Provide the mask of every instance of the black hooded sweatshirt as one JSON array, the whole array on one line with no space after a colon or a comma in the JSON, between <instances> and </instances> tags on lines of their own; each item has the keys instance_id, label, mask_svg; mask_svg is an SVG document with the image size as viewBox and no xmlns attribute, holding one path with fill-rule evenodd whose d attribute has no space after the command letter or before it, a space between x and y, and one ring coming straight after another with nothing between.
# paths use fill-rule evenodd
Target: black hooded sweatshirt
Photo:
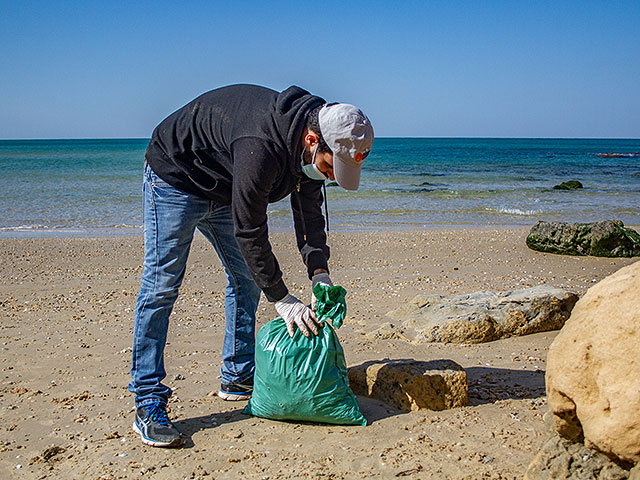
<instances>
[{"instance_id":1,"label":"black hooded sweatshirt","mask_svg":"<svg viewBox=\"0 0 640 480\"><path fill-rule=\"evenodd\" d=\"M326 101L294 85L281 92L254 85L232 85L207 92L173 113L155 128L145 157L153 171L167 183L186 192L232 207L235 235L242 253L254 279L269 301L278 301L289 293L282 279L282 274L268 239L267 206L291 194L291 199L297 242L310 277L317 268L328 269L329 249L326 244L325 223L322 213L322 182L308 179L301 172L302 139L308 113Z\"/></svg>"}]
</instances>

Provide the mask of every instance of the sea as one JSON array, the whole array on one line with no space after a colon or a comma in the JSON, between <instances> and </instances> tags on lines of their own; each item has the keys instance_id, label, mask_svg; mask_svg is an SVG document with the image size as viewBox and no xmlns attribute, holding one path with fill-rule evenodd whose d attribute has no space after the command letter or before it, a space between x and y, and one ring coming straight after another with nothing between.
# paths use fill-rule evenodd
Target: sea
<instances>
[{"instance_id":1,"label":"sea","mask_svg":"<svg viewBox=\"0 0 640 480\"><path fill-rule=\"evenodd\" d=\"M530 226L538 221L589 222L618 219L629 225L640 225L640 139L530 139L480 138L377 138L363 168L360 190L350 193L328 181L327 196L330 230L342 232L449 227L453 226L476 227ZM80 139L76 140L0 140L0 237L50 237L142 235L142 175L144 152L149 139ZM285 199L269 207L269 229L277 231L291 230L292 218L289 201ZM584 187L577 190L558 190L553 187L568 180L578 180Z\"/></svg>"}]
</instances>

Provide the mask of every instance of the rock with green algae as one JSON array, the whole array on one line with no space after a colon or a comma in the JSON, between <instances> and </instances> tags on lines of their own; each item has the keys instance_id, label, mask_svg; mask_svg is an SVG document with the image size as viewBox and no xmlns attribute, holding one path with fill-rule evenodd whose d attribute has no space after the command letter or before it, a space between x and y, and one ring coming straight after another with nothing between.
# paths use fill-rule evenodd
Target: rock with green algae
<instances>
[{"instance_id":1,"label":"rock with green algae","mask_svg":"<svg viewBox=\"0 0 640 480\"><path fill-rule=\"evenodd\" d=\"M608 220L603 222L587 223L571 223L539 221L531 229L526 241L527 246L533 250L550 253L570 255L609 257L633 257L640 256L640 234L631 228L626 228L620 220Z\"/></svg>"},{"instance_id":2,"label":"rock with green algae","mask_svg":"<svg viewBox=\"0 0 640 480\"><path fill-rule=\"evenodd\" d=\"M554 186L553 189L560 190L573 190L582 189L583 187L582 183L576 180L571 180Z\"/></svg>"}]
</instances>

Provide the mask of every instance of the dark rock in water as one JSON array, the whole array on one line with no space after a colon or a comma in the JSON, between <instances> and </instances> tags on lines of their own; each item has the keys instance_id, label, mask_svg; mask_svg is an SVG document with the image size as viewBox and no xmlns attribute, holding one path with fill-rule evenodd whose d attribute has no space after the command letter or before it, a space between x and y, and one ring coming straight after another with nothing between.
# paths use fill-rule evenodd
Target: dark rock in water
<instances>
[{"instance_id":1,"label":"dark rock in water","mask_svg":"<svg viewBox=\"0 0 640 480\"><path fill-rule=\"evenodd\" d=\"M634 152L630 153L618 153L598 154L595 156L602 158L618 158L631 157L635 157L640 156L640 152Z\"/></svg>"},{"instance_id":2,"label":"dark rock in water","mask_svg":"<svg viewBox=\"0 0 640 480\"><path fill-rule=\"evenodd\" d=\"M327 182L326 187L335 187L340 185L337 182L333 181L328 183Z\"/></svg>"},{"instance_id":3,"label":"dark rock in water","mask_svg":"<svg viewBox=\"0 0 640 480\"><path fill-rule=\"evenodd\" d=\"M515 291L499 292L481 291L470 294L449 296L433 295L418 295L407 304L386 314L391 318L402 323L401 336L417 343L439 342L444 343L481 343L514 336L519 336L562 328L578 298L576 294L546 285Z\"/></svg>"},{"instance_id":4,"label":"dark rock in water","mask_svg":"<svg viewBox=\"0 0 640 480\"><path fill-rule=\"evenodd\" d=\"M583 187L582 183L576 180L573 180L569 181L560 183L562 184L556 185L552 188L554 189L559 190L571 190L582 189Z\"/></svg>"},{"instance_id":5,"label":"dark rock in water","mask_svg":"<svg viewBox=\"0 0 640 480\"><path fill-rule=\"evenodd\" d=\"M623 223L618 220L608 220L603 222L589 223L568 223L539 221L531 230L526 240L527 247L537 251L570 255L587 255L605 257L631 257L640 256L640 234L633 229L625 228Z\"/></svg>"},{"instance_id":6,"label":"dark rock in water","mask_svg":"<svg viewBox=\"0 0 640 480\"><path fill-rule=\"evenodd\" d=\"M529 466L524 476L524 480L553 480L557 479L576 480L590 479L607 480L623 480L632 478L632 472L621 467L612 461L603 454L590 449L580 443L571 443L556 436L543 445L541 449Z\"/></svg>"}]
</instances>

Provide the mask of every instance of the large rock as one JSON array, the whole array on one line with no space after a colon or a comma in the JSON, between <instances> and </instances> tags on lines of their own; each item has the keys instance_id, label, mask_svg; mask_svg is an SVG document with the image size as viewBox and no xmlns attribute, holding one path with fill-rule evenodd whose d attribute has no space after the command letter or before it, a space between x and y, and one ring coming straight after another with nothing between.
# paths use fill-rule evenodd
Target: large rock
<instances>
[{"instance_id":1,"label":"large rock","mask_svg":"<svg viewBox=\"0 0 640 480\"><path fill-rule=\"evenodd\" d=\"M631 228L625 228L623 223L617 219L593 223L568 223L539 221L531 229L526 241L527 246L533 250L552 253L572 255L588 255L606 257L629 257L640 256L640 234Z\"/></svg>"},{"instance_id":2,"label":"large rock","mask_svg":"<svg viewBox=\"0 0 640 480\"><path fill-rule=\"evenodd\" d=\"M502 292L481 291L466 295L447 296L435 295L418 295L406 305L386 314L396 320L402 321L401 333L409 339L420 343L429 342L478 343L491 341L503 338L559 329L563 326L578 298L576 294L545 285L522 290Z\"/></svg>"},{"instance_id":3,"label":"large rock","mask_svg":"<svg viewBox=\"0 0 640 480\"><path fill-rule=\"evenodd\" d=\"M412 360L385 360L368 362L358 366L352 367L348 370L349 383L354 394L368 397L380 400L398 409L406 411L412 411L424 409L435 410L443 410L466 405L468 401L468 386L466 373L461 366L451 360L420 361Z\"/></svg>"},{"instance_id":4,"label":"large rock","mask_svg":"<svg viewBox=\"0 0 640 480\"><path fill-rule=\"evenodd\" d=\"M584 440L586 445L601 451L611 457L630 462L640 462L640 261L619 270L589 289L576 305L568 321L550 347L547 360L546 383L549 404L559 435L574 441Z\"/></svg>"},{"instance_id":5,"label":"large rock","mask_svg":"<svg viewBox=\"0 0 640 480\"><path fill-rule=\"evenodd\" d=\"M623 480L630 479L630 472L620 467L604 455L588 448L579 443L572 443L554 435L541 449L529 466L524 476L524 480L555 480L559 479L574 480Z\"/></svg>"}]
</instances>

